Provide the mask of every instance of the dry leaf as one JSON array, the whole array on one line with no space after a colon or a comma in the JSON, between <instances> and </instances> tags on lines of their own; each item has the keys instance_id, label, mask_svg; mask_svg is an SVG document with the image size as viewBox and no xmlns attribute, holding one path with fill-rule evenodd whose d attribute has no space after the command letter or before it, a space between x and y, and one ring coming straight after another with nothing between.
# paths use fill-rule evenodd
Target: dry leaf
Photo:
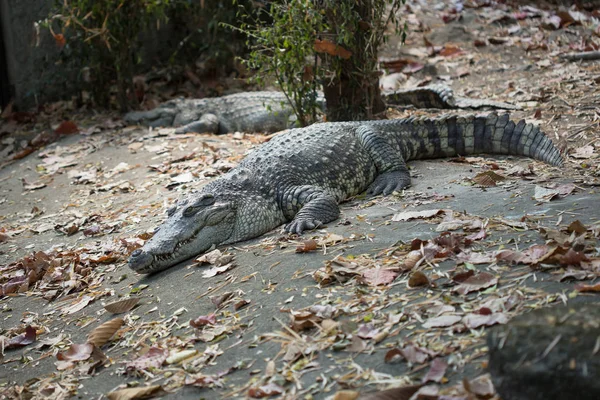
<instances>
[{"instance_id":1,"label":"dry leaf","mask_svg":"<svg viewBox=\"0 0 600 400\"><path fill-rule=\"evenodd\" d=\"M403 262L403 266L405 270L410 270L416 266L424 257L421 251L419 250L413 250L407 254Z\"/></svg>"},{"instance_id":2,"label":"dry leaf","mask_svg":"<svg viewBox=\"0 0 600 400\"><path fill-rule=\"evenodd\" d=\"M314 48L317 53L325 53L333 56L337 56L343 59L348 59L352 56L352 52L330 41L326 40L315 39Z\"/></svg>"},{"instance_id":3,"label":"dry leaf","mask_svg":"<svg viewBox=\"0 0 600 400\"><path fill-rule=\"evenodd\" d=\"M491 326L497 324L505 324L508 322L508 318L505 314L501 313L483 314L479 314L471 313L464 316L462 321L468 329L476 329L482 326Z\"/></svg>"},{"instance_id":4,"label":"dry leaf","mask_svg":"<svg viewBox=\"0 0 600 400\"><path fill-rule=\"evenodd\" d=\"M592 285L580 284L576 285L575 288L577 290L580 292L600 292L600 283L597 283Z\"/></svg>"},{"instance_id":5,"label":"dry leaf","mask_svg":"<svg viewBox=\"0 0 600 400\"><path fill-rule=\"evenodd\" d=\"M122 300L113 302L105 305L104 308L109 312L114 314L125 313L129 311L135 307L138 303L140 299L135 297L133 298L124 299Z\"/></svg>"},{"instance_id":6,"label":"dry leaf","mask_svg":"<svg viewBox=\"0 0 600 400\"><path fill-rule=\"evenodd\" d=\"M113 391L108 393L107 396L109 400L128 400L149 398L153 397L157 397L162 391L162 387L159 385L154 385L150 386L140 387L124 389Z\"/></svg>"},{"instance_id":7,"label":"dry leaf","mask_svg":"<svg viewBox=\"0 0 600 400\"><path fill-rule=\"evenodd\" d=\"M445 211L441 209L436 209L434 210L426 210L418 211L404 212L393 215L392 220L396 222L401 221L407 221L412 219L423 218L431 218Z\"/></svg>"},{"instance_id":8,"label":"dry leaf","mask_svg":"<svg viewBox=\"0 0 600 400\"><path fill-rule=\"evenodd\" d=\"M212 313L206 316L200 316L194 320L190 320L189 325L195 328L201 328L207 325L214 325L216 322L216 314Z\"/></svg>"},{"instance_id":9,"label":"dry leaf","mask_svg":"<svg viewBox=\"0 0 600 400\"><path fill-rule=\"evenodd\" d=\"M362 279L364 283L374 286L385 285L392 283L398 275L398 272L388 269L378 267L365 270L362 274Z\"/></svg>"},{"instance_id":10,"label":"dry leaf","mask_svg":"<svg viewBox=\"0 0 600 400\"><path fill-rule=\"evenodd\" d=\"M136 370L138 371L147 370L151 368L159 368L166 360L169 354L169 350L153 346L147 352L136 359L126 364L126 371L132 371Z\"/></svg>"},{"instance_id":11,"label":"dry leaf","mask_svg":"<svg viewBox=\"0 0 600 400\"><path fill-rule=\"evenodd\" d=\"M87 342L96 345L98 348L109 342L111 338L120 328L124 324L124 320L120 318L115 318L100 325L90 332L87 339Z\"/></svg>"},{"instance_id":12,"label":"dry leaf","mask_svg":"<svg viewBox=\"0 0 600 400\"><path fill-rule=\"evenodd\" d=\"M36 329L30 326L27 326L24 333L9 339L1 345L5 349L17 348L25 346L35 342L36 338Z\"/></svg>"},{"instance_id":13,"label":"dry leaf","mask_svg":"<svg viewBox=\"0 0 600 400\"><path fill-rule=\"evenodd\" d=\"M442 315L442 316L430 318L422 324L424 328L443 327L448 327L453 325L460 321L463 317L456 315Z\"/></svg>"},{"instance_id":14,"label":"dry leaf","mask_svg":"<svg viewBox=\"0 0 600 400\"><path fill-rule=\"evenodd\" d=\"M480 272L466 279L452 290L463 295L493 286L497 284L498 280L493 274L486 272Z\"/></svg>"},{"instance_id":15,"label":"dry leaf","mask_svg":"<svg viewBox=\"0 0 600 400\"><path fill-rule=\"evenodd\" d=\"M444 377L448 364L444 358L436 357L432 362L429 370L423 379L423 383L432 382L440 383Z\"/></svg>"},{"instance_id":16,"label":"dry leaf","mask_svg":"<svg viewBox=\"0 0 600 400\"><path fill-rule=\"evenodd\" d=\"M313 251L317 249L317 243L315 240L311 239L309 240L304 241L302 245L297 247L296 249L296 253L305 253Z\"/></svg>"},{"instance_id":17,"label":"dry leaf","mask_svg":"<svg viewBox=\"0 0 600 400\"><path fill-rule=\"evenodd\" d=\"M89 359L94 349L94 345L91 343L86 343L84 344L72 344L66 351L57 353L56 357L60 361L81 361Z\"/></svg>"},{"instance_id":18,"label":"dry leaf","mask_svg":"<svg viewBox=\"0 0 600 400\"><path fill-rule=\"evenodd\" d=\"M79 129L77 125L72 121L66 120L68 121L64 121L55 129L55 133L60 134L73 134L79 132Z\"/></svg>"},{"instance_id":19,"label":"dry leaf","mask_svg":"<svg viewBox=\"0 0 600 400\"><path fill-rule=\"evenodd\" d=\"M359 392L351 390L341 390L343 391L336 392L333 397L332 400L355 400L359 398L360 394Z\"/></svg>"},{"instance_id":20,"label":"dry leaf","mask_svg":"<svg viewBox=\"0 0 600 400\"><path fill-rule=\"evenodd\" d=\"M506 178L492 171L486 171L478 174L472 178L472 182L479 185L488 187L495 186L499 182L505 180Z\"/></svg>"},{"instance_id":21,"label":"dry leaf","mask_svg":"<svg viewBox=\"0 0 600 400\"><path fill-rule=\"evenodd\" d=\"M248 391L248 396L252 398L261 398L270 397L281 394L285 391L282 387L274 383L270 383L259 387L251 387Z\"/></svg>"},{"instance_id":22,"label":"dry leaf","mask_svg":"<svg viewBox=\"0 0 600 400\"><path fill-rule=\"evenodd\" d=\"M167 364L175 364L180 362L197 354L199 350L193 349L188 349L184 350L178 351L169 356L165 360Z\"/></svg>"},{"instance_id":23,"label":"dry leaf","mask_svg":"<svg viewBox=\"0 0 600 400\"><path fill-rule=\"evenodd\" d=\"M234 263L230 263L222 266L215 266L203 272L202 276L205 278L209 278L223 273L233 268L235 265Z\"/></svg>"},{"instance_id":24,"label":"dry leaf","mask_svg":"<svg viewBox=\"0 0 600 400\"><path fill-rule=\"evenodd\" d=\"M408 281L408 286L412 288L422 286L429 285L430 282L427 276L421 271L416 271L411 274L411 275Z\"/></svg>"},{"instance_id":25,"label":"dry leaf","mask_svg":"<svg viewBox=\"0 0 600 400\"><path fill-rule=\"evenodd\" d=\"M361 400L407 400L411 399L414 394L418 391L421 385L416 385L412 386L407 386L385 390L369 394L365 394L360 397Z\"/></svg>"}]
</instances>

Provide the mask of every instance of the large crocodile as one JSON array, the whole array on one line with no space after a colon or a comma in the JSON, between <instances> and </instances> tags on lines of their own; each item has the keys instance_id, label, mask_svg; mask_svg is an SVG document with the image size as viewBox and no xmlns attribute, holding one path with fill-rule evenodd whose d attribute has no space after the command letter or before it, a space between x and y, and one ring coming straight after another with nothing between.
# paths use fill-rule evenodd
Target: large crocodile
<instances>
[{"instance_id":1,"label":"large crocodile","mask_svg":"<svg viewBox=\"0 0 600 400\"><path fill-rule=\"evenodd\" d=\"M130 268L140 273L149 273L162 270L203 252L216 245L227 244L254 238L287 222L286 231L300 234L305 231L333 221L339 216L338 203L365 190L371 195L388 194L410 186L410 176L405 161L410 160L482 153L524 155L561 167L563 161L561 154L548 137L537 127L522 120L517 123L510 121L508 114L499 115L492 113L488 115L448 116L377 121L322 123L290 130L275 137L252 152L235 168L225 175L206 184L199 192L191 194L168 210L168 218L142 248L133 252L129 261Z\"/></svg>"},{"instance_id":2,"label":"large crocodile","mask_svg":"<svg viewBox=\"0 0 600 400\"><path fill-rule=\"evenodd\" d=\"M176 99L165 102L153 110L130 112L123 117L128 123L137 123L155 127L164 126L177 126L176 133L198 132L220 134L237 131L248 132L276 132L295 126L295 118L293 110L284 93L274 91L264 91L262 92L245 92L221 97L198 99ZM518 109L515 105L483 99L472 99L458 96L447 86L437 84L424 87L398 90L382 94L388 105L413 106L419 108L435 108L446 109L465 108L476 109L485 108ZM325 101L322 93L318 93L316 101L323 109Z\"/></svg>"}]
</instances>

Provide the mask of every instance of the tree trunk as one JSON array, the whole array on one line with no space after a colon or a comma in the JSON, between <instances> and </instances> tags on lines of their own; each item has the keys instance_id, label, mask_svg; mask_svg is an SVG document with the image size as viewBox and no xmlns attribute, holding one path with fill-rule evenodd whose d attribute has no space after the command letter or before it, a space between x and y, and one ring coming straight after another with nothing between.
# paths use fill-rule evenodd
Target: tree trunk
<instances>
[{"instance_id":1,"label":"tree trunk","mask_svg":"<svg viewBox=\"0 0 600 400\"><path fill-rule=\"evenodd\" d=\"M335 55L326 55L323 59L327 69L340 72L323 84L327 105L326 115L328 121L369 120L386 109L381 96L377 66L377 44L373 43L373 34L372 29L381 21L373 21L373 12L369 1L344 1L325 1L327 19L329 23L333 34L349 29L348 26L354 26L354 36L353 47L346 49L352 53L350 57L345 59ZM348 8L352 10L358 21L349 21L336 7L342 3L346 3Z\"/></svg>"}]
</instances>

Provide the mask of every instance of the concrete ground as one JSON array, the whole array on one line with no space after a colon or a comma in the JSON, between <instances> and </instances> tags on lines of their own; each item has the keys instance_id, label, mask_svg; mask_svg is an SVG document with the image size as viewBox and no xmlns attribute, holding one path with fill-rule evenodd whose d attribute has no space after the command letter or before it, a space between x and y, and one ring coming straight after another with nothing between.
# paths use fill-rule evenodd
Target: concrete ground
<instances>
[{"instance_id":1,"label":"concrete ground","mask_svg":"<svg viewBox=\"0 0 600 400\"><path fill-rule=\"evenodd\" d=\"M151 276L139 276L127 268L126 257L164 217L164 208L181 196L234 166L247 151L267 139L261 134L201 135L174 135L170 129L150 130L137 127L106 127L99 118L79 124L94 134L72 134L0 169L0 260L4 297L0 298L0 334L5 336L0 368L0 398L136 398L146 392L171 398L330 398L344 389L362 393L428 381L436 391L456 391L462 380L484 376L486 363L485 328L532 309L563 302L598 302L598 295L590 289L597 281L600 253L600 175L596 121L598 89L592 87L582 96L580 83L596 71L598 65L565 63L550 67L534 64L544 57L509 47L480 50L475 57L454 58L450 66L475 65L469 77L451 81L456 90L485 87L486 93L504 90L503 82L510 79L520 87L547 84L553 95L514 114L514 118L532 118L540 108L542 128L554 139L567 141L571 154L564 168L551 167L528 159L495 157L410 162L414 185L404 193L372 199L359 196L343 204L340 220L297 238L277 231L256 239L219 249L234 256L234 267L220 273L191 261ZM104 305L127 298L140 299L136 307L114 316ZM472 178L488 170L505 177L494 186L477 185ZM516 263L496 256L499 250L526 252L531 256ZM107 358L74 345L91 341L89 334L107 343L97 346ZM395 221L406 216L405 211L444 210L432 217ZM588 261L579 258L566 263L559 252L571 248L584 253ZM575 77L568 85L551 81L560 67ZM44 271L27 283L20 277L32 270ZM448 24L435 31L440 36L462 25ZM28 325L36 330L36 341L25 339ZM395 117L423 111L405 110L390 112ZM428 244L440 237L436 251L428 252ZM122 397L109 392L126 388L132 391ZM472 9L464 15L481 23ZM474 234L471 245L463 238Z\"/></svg>"}]
</instances>

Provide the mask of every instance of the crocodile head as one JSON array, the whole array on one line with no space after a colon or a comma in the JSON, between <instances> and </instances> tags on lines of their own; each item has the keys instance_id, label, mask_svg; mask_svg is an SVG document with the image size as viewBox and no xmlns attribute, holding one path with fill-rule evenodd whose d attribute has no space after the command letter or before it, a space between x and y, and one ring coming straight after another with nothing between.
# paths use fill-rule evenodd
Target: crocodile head
<instances>
[{"instance_id":1,"label":"crocodile head","mask_svg":"<svg viewBox=\"0 0 600 400\"><path fill-rule=\"evenodd\" d=\"M216 199L214 195L209 193L199 193L186 200L182 201L167 211L168 218L156 229L153 237L147 241L142 248L134 251L129 258L129 267L139 273L147 274L163 270L203 252L216 245L226 242L231 236L234 230L237 211L236 201L225 201Z\"/></svg>"}]
</instances>

